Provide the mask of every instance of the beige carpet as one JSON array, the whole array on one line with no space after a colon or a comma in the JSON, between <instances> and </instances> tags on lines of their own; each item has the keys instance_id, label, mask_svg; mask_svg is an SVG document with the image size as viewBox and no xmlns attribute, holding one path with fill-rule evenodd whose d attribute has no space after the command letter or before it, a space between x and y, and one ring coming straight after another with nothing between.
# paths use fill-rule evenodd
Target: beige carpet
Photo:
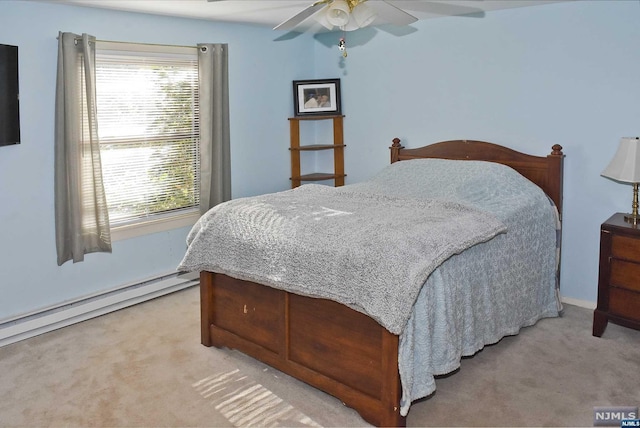
<instances>
[{"instance_id":1,"label":"beige carpet","mask_svg":"<svg viewBox=\"0 0 640 428\"><path fill-rule=\"evenodd\" d=\"M199 295L196 287L37 337L0 348L0 426L136 427L195 426L361 426L366 425L354 411L345 407L337 400L235 351L207 348L199 344ZM591 337L591 311L567 305L564 318L547 319L464 360L459 371L437 381L437 392L429 398L414 403L407 421L409 426L593 426L593 406L640 406L640 332L609 324L602 339Z\"/></svg>"}]
</instances>

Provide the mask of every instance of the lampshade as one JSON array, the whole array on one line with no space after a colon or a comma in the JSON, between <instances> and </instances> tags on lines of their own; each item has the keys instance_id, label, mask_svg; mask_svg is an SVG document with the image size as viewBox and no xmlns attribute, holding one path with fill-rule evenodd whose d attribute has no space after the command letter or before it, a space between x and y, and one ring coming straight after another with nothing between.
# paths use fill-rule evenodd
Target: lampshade
<instances>
[{"instance_id":1,"label":"lampshade","mask_svg":"<svg viewBox=\"0 0 640 428\"><path fill-rule=\"evenodd\" d=\"M610 163L600 175L619 181L631 183L640 183L640 137L625 137L621 139L618 149Z\"/></svg>"},{"instance_id":2,"label":"lampshade","mask_svg":"<svg viewBox=\"0 0 640 428\"><path fill-rule=\"evenodd\" d=\"M328 8L327 13L327 19L329 23L333 25L338 27L342 27L346 25L349 21L350 17L350 8L346 0L334 0Z\"/></svg>"}]
</instances>

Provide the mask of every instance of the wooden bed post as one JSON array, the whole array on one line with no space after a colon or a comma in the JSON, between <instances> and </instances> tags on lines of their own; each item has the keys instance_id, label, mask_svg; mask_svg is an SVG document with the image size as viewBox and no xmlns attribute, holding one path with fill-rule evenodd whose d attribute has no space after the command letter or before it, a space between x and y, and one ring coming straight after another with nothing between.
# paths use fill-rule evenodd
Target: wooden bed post
<instances>
[{"instance_id":1,"label":"wooden bed post","mask_svg":"<svg viewBox=\"0 0 640 428\"><path fill-rule=\"evenodd\" d=\"M402 388L398 363L399 336L393 334L382 328L382 361L383 369L386 374L383 379L381 401L387 406L380 419L378 425L384 427L406 427L406 417L400 416L400 403L402 396Z\"/></svg>"},{"instance_id":2,"label":"wooden bed post","mask_svg":"<svg viewBox=\"0 0 640 428\"><path fill-rule=\"evenodd\" d=\"M202 345L209 347L213 345L211 335L211 326L213 322L212 318L214 316L212 303L213 295L213 275L203 271L200 274L200 291L201 313L201 341Z\"/></svg>"},{"instance_id":3,"label":"wooden bed post","mask_svg":"<svg viewBox=\"0 0 640 428\"><path fill-rule=\"evenodd\" d=\"M389 162L393 163L399 160L398 158L400 149L404 148L401 144L401 140L397 137L392 140L393 144L390 148L391 152L391 161Z\"/></svg>"},{"instance_id":4,"label":"wooden bed post","mask_svg":"<svg viewBox=\"0 0 640 428\"><path fill-rule=\"evenodd\" d=\"M562 150L564 148L560 145L556 144L552 146L552 152L547 157L549 161L549 167L547 180L551 183L557 183L553 187L555 194L549 195L554 201L558 209L561 221L562 219L562 206L563 200L562 196L563 178L563 161L565 156Z\"/></svg>"}]
</instances>

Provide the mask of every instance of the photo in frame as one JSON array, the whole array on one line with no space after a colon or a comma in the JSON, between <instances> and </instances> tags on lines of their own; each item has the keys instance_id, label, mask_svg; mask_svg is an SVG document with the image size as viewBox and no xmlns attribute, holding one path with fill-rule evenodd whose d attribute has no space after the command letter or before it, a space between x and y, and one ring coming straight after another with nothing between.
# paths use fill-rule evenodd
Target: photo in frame
<instances>
[{"instance_id":1,"label":"photo in frame","mask_svg":"<svg viewBox=\"0 0 640 428\"><path fill-rule=\"evenodd\" d=\"M341 106L340 79L317 79L315 80L301 80L293 81L294 116L327 115L342 115Z\"/></svg>"}]
</instances>

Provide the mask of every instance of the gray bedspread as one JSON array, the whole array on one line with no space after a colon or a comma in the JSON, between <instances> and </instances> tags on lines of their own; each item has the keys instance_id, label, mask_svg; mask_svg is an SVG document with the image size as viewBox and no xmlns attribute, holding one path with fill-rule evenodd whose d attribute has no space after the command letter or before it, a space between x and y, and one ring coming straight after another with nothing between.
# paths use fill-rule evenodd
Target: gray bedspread
<instances>
[{"instance_id":1,"label":"gray bedspread","mask_svg":"<svg viewBox=\"0 0 640 428\"><path fill-rule=\"evenodd\" d=\"M510 168L489 162L419 159L394 163L369 180L337 189L311 185L273 195L236 200L214 208L195 225L188 238L189 247L179 270L211 270L309 295L332 298L370 315L394 333L400 333L399 368L403 391L401 415L407 414L412 401L427 396L435 390L434 376L451 372L460 366L461 359L545 317L557 316L560 308L557 292L556 211L542 190ZM323 281L322 290L308 288L310 270L315 270L313 282ZM308 194L318 199L312 204L297 201L297 195ZM339 206L330 201L334 194L346 199ZM391 273L397 266L404 266L402 273ZM232 246L221 236L234 237ZM217 215L219 210L234 213L230 215ZM333 229L339 221L349 225ZM423 230L423 221L433 225ZM251 260L250 254L257 254L258 260ZM338 247L344 248L338 255L334 249Z\"/></svg>"},{"instance_id":2,"label":"gray bedspread","mask_svg":"<svg viewBox=\"0 0 640 428\"><path fill-rule=\"evenodd\" d=\"M188 237L189 247L179 269L186 271L214 271L237 278L257 282L303 295L334 300L370 316L394 334L400 334L411 314L413 305L422 286L431 272L449 257L505 231L504 225L489 213L455 202L432 199L418 199L312 184L308 184L292 190L231 201L213 208L201 218Z\"/></svg>"}]
</instances>

